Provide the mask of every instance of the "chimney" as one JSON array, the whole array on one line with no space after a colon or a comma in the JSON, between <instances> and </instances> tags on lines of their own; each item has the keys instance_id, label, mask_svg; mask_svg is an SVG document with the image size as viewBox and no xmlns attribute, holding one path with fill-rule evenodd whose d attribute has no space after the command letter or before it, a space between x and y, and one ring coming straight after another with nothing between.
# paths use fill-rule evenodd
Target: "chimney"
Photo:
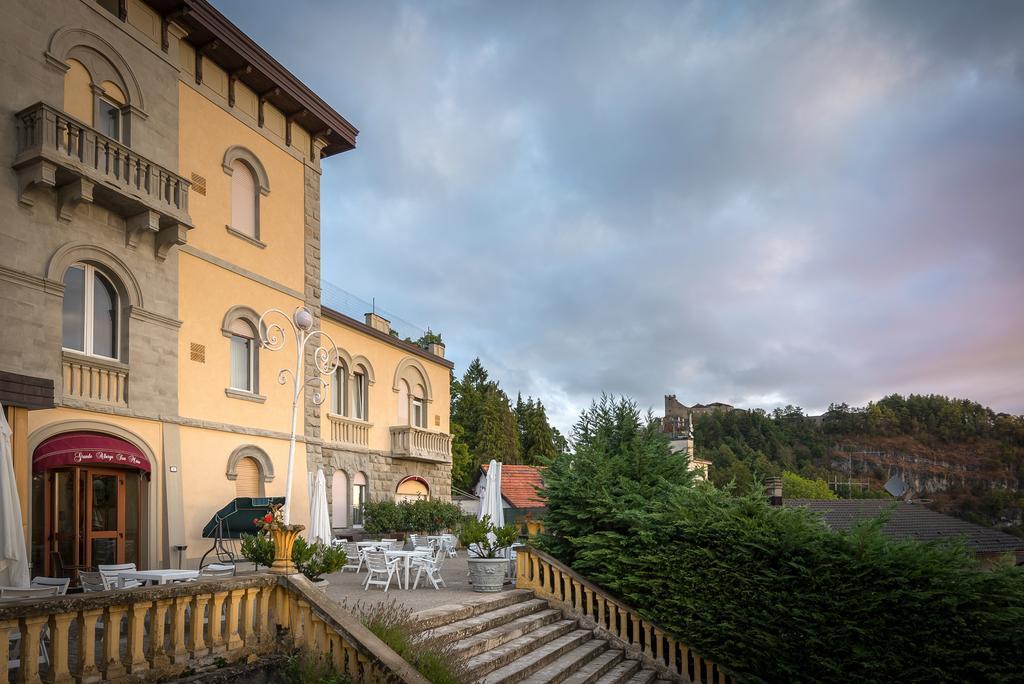
<instances>
[{"instance_id":1,"label":"chimney","mask_svg":"<svg viewBox=\"0 0 1024 684\"><path fill-rule=\"evenodd\" d=\"M772 477L770 478L766 478L764 482L770 505L775 506L781 506L783 499L782 479L779 477Z\"/></svg>"},{"instance_id":2,"label":"chimney","mask_svg":"<svg viewBox=\"0 0 1024 684\"><path fill-rule=\"evenodd\" d=\"M390 334L390 321L375 313L365 313L365 320L367 326L386 334Z\"/></svg>"}]
</instances>

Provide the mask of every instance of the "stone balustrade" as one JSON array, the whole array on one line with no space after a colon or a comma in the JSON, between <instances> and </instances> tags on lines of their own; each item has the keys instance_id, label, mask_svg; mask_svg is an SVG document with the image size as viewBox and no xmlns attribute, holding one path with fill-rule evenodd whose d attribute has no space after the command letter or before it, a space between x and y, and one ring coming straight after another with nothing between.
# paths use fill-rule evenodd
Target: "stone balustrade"
<instances>
[{"instance_id":1,"label":"stone balustrade","mask_svg":"<svg viewBox=\"0 0 1024 684\"><path fill-rule=\"evenodd\" d=\"M672 675L697 684L731 684L732 680L720 666L701 656L673 637L664 629L642 617L638 610L617 599L611 598L606 591L586 580L577 573L551 556L531 547L516 550L517 573L516 586L534 591L539 597L562 604L564 607L596 622L598 627L619 641L638 650L641 654Z\"/></svg>"},{"instance_id":2,"label":"stone balustrade","mask_svg":"<svg viewBox=\"0 0 1024 684\"><path fill-rule=\"evenodd\" d=\"M0 602L0 636L6 644L18 633L15 650L18 667L10 670L8 647L0 648L0 684L14 674L16 682L170 681L189 672L215 666L221 660L232 663L270 653L290 653L302 647L331 660L335 668L355 681L379 681L427 684L425 679L367 629L303 577L256 574L232 578L17 601ZM48 645L49 665L40 662L40 641Z\"/></svg>"},{"instance_id":3,"label":"stone balustrade","mask_svg":"<svg viewBox=\"0 0 1024 684\"><path fill-rule=\"evenodd\" d=\"M346 447L355 447L359 449L369 449L369 437L372 424L335 414L327 414L330 426L330 441Z\"/></svg>"},{"instance_id":4,"label":"stone balustrade","mask_svg":"<svg viewBox=\"0 0 1024 684\"><path fill-rule=\"evenodd\" d=\"M103 134L54 107L40 102L16 114L17 130L17 153L13 166L18 176L19 203L31 206L34 201L27 191L34 186L47 186L56 190L58 217L64 221L70 221L76 206L81 203L97 203L126 218L127 244L134 247L143 233L155 232L157 257L163 259L172 246L186 243L187 230L193 226L188 212L188 194L190 182L172 171L140 155L128 146Z\"/></svg>"},{"instance_id":5,"label":"stone balustrade","mask_svg":"<svg viewBox=\"0 0 1024 684\"><path fill-rule=\"evenodd\" d=\"M62 363L63 395L68 398L123 407L128 406L128 387L129 373L128 366L114 360L64 352Z\"/></svg>"},{"instance_id":6,"label":"stone balustrade","mask_svg":"<svg viewBox=\"0 0 1024 684\"><path fill-rule=\"evenodd\" d=\"M437 432L413 426L396 426L391 428L391 451L394 456L402 458L438 463L451 463L451 436L445 433Z\"/></svg>"}]
</instances>

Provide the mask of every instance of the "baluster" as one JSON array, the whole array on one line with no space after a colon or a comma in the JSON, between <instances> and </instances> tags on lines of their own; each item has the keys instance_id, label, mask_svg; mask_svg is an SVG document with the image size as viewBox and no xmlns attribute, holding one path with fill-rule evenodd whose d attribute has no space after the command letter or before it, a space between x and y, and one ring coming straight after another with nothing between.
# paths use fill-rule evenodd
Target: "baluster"
<instances>
[{"instance_id":1,"label":"baluster","mask_svg":"<svg viewBox=\"0 0 1024 684\"><path fill-rule=\"evenodd\" d=\"M186 613L192 599L187 596L179 596L174 599L171 623L171 642L170 659L173 664L179 664L187 662L189 658L185 631ZM202 616L199 617L200 631L199 637L201 641ZM193 610L193 617L196 611Z\"/></svg>"},{"instance_id":2,"label":"baluster","mask_svg":"<svg viewBox=\"0 0 1024 684\"><path fill-rule=\"evenodd\" d=\"M597 606L597 621L600 627L607 628L605 619L606 609L606 599L600 593L595 595Z\"/></svg>"},{"instance_id":3,"label":"baluster","mask_svg":"<svg viewBox=\"0 0 1024 684\"><path fill-rule=\"evenodd\" d=\"M653 644L653 650L652 657L656 660L664 660L664 652L662 648L662 631L652 627L649 630L651 633Z\"/></svg>"},{"instance_id":4,"label":"baluster","mask_svg":"<svg viewBox=\"0 0 1024 684\"><path fill-rule=\"evenodd\" d=\"M271 613L270 608L274 593L275 585L261 587L259 595L259 608L258 625L257 629L260 643L274 641L274 629L271 620Z\"/></svg>"},{"instance_id":5,"label":"baluster","mask_svg":"<svg viewBox=\"0 0 1024 684\"><path fill-rule=\"evenodd\" d=\"M127 613L127 606L111 606L106 609L104 616L103 645L103 658L102 667L104 679L111 680L126 676L126 672L120 658L120 646L121 624L122 619Z\"/></svg>"},{"instance_id":6,"label":"baluster","mask_svg":"<svg viewBox=\"0 0 1024 684\"><path fill-rule=\"evenodd\" d=\"M97 623L103 612L102 608L82 610L77 616L78 636L79 665L76 669L76 680L83 682L92 682L100 680L100 673L96 661L96 633Z\"/></svg>"},{"instance_id":7,"label":"baluster","mask_svg":"<svg viewBox=\"0 0 1024 684\"><path fill-rule=\"evenodd\" d=\"M703 658L695 654L693 656L694 669L693 684L702 684L706 681L703 668L704 663Z\"/></svg>"},{"instance_id":8,"label":"baluster","mask_svg":"<svg viewBox=\"0 0 1024 684\"><path fill-rule=\"evenodd\" d=\"M152 669L163 669L169 665L170 661L165 650L165 626L167 613L170 607L174 603L174 599L159 599L154 604L153 616L150 628L150 638L148 656Z\"/></svg>"},{"instance_id":9,"label":"baluster","mask_svg":"<svg viewBox=\"0 0 1024 684\"><path fill-rule=\"evenodd\" d=\"M718 684L726 684L727 680L727 676L723 670L720 666L716 666L717 668L717 676Z\"/></svg>"},{"instance_id":10,"label":"baluster","mask_svg":"<svg viewBox=\"0 0 1024 684\"><path fill-rule=\"evenodd\" d=\"M128 635L127 668L129 673L134 675L143 672L149 668L149 664L146 659L144 650L145 618L151 606L149 602L140 602L129 605L128 613Z\"/></svg>"},{"instance_id":11,"label":"baluster","mask_svg":"<svg viewBox=\"0 0 1024 684\"><path fill-rule=\"evenodd\" d=\"M209 626L209 645L211 653L217 653L225 651L225 640L222 632L223 606L228 592L215 592L209 606L208 622Z\"/></svg>"},{"instance_id":12,"label":"baluster","mask_svg":"<svg viewBox=\"0 0 1024 684\"><path fill-rule=\"evenodd\" d=\"M680 662L681 674L686 678L692 681L690 673L690 650L685 644L679 643L680 651Z\"/></svg>"},{"instance_id":13,"label":"baluster","mask_svg":"<svg viewBox=\"0 0 1024 684\"><path fill-rule=\"evenodd\" d=\"M329 646L331 662L335 671L338 673L344 672L345 665L344 660L344 654L342 642L340 635L333 630L329 630L327 635Z\"/></svg>"},{"instance_id":14,"label":"baluster","mask_svg":"<svg viewBox=\"0 0 1024 684\"><path fill-rule=\"evenodd\" d=\"M241 603L246 593L244 589L233 589L230 593L227 607L226 624L226 646L228 651L235 651L243 646L243 642L239 634L238 626Z\"/></svg>"},{"instance_id":15,"label":"baluster","mask_svg":"<svg viewBox=\"0 0 1024 684\"><path fill-rule=\"evenodd\" d=\"M297 600L299 619L301 622L301 626L299 630L300 636L304 640L311 636L310 634L311 628L311 612L310 605L304 600Z\"/></svg>"},{"instance_id":16,"label":"baluster","mask_svg":"<svg viewBox=\"0 0 1024 684\"><path fill-rule=\"evenodd\" d=\"M667 639L667 645L669 650L668 655L668 666L673 673L679 674L679 669L677 663L676 648L677 650L677 643L673 638L669 637Z\"/></svg>"},{"instance_id":17,"label":"baluster","mask_svg":"<svg viewBox=\"0 0 1024 684\"><path fill-rule=\"evenodd\" d=\"M189 649L193 658L198 658L206 655L211 652L211 646L213 638L214 613L211 605L209 620L206 619L207 605L212 598L207 594L196 594L192 600L189 630ZM204 621L208 622L211 631L210 642L206 642Z\"/></svg>"},{"instance_id":18,"label":"baluster","mask_svg":"<svg viewBox=\"0 0 1024 684\"><path fill-rule=\"evenodd\" d=\"M16 620L5 620L0 623L0 643L9 644L10 635L18 629L18 625ZM0 649L0 682L4 682L8 676L9 648L4 647Z\"/></svg>"},{"instance_id":19,"label":"baluster","mask_svg":"<svg viewBox=\"0 0 1024 684\"><path fill-rule=\"evenodd\" d=\"M18 678L18 682L41 682L39 674L39 666L40 644L43 628L47 622L47 616L34 616L20 619L19 624L21 634L19 658L20 662Z\"/></svg>"},{"instance_id":20,"label":"baluster","mask_svg":"<svg viewBox=\"0 0 1024 684\"><path fill-rule=\"evenodd\" d=\"M346 671L352 681L359 681L359 674L358 655L355 649L351 645L345 644L346 667Z\"/></svg>"},{"instance_id":21,"label":"baluster","mask_svg":"<svg viewBox=\"0 0 1024 684\"><path fill-rule=\"evenodd\" d=\"M259 631L258 626L258 616L256 612L256 602L259 592L259 588L253 587L245 588L245 596L242 606L242 616L241 620L242 628L242 636L244 644L247 648L253 648L257 645Z\"/></svg>"}]
</instances>

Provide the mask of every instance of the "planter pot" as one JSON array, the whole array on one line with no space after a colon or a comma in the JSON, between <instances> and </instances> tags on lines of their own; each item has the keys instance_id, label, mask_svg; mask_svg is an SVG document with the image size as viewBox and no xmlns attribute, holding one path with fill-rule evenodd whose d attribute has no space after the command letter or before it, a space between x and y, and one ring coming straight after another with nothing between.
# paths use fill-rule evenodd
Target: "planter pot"
<instances>
[{"instance_id":1,"label":"planter pot","mask_svg":"<svg viewBox=\"0 0 1024 684\"><path fill-rule=\"evenodd\" d=\"M304 527L300 525L293 525L288 529L276 529L271 531L275 549L275 560L270 569L270 573L288 575L298 573L292 560L292 550L295 542Z\"/></svg>"},{"instance_id":2,"label":"planter pot","mask_svg":"<svg viewBox=\"0 0 1024 684\"><path fill-rule=\"evenodd\" d=\"M468 564L471 583L475 592L498 592L502 589L509 561L504 558L468 558Z\"/></svg>"}]
</instances>

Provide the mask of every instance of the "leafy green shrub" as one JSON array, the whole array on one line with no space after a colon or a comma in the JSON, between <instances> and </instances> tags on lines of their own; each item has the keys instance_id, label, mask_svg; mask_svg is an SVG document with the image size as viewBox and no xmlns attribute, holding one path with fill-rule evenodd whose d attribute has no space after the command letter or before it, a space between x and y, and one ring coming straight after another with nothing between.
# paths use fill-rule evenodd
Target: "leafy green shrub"
<instances>
[{"instance_id":1,"label":"leafy green shrub","mask_svg":"<svg viewBox=\"0 0 1024 684\"><path fill-rule=\"evenodd\" d=\"M347 555L342 547L337 547L319 542L310 543L300 536L295 542L292 552L292 560L299 572L311 581L319 581L322 575L338 571L347 561Z\"/></svg>"},{"instance_id":2,"label":"leafy green shrub","mask_svg":"<svg viewBox=\"0 0 1024 684\"><path fill-rule=\"evenodd\" d=\"M464 663L454 652L454 641L427 637L412 619L410 609L392 599L386 602L364 604L358 603L350 608L343 603L343 607L352 610L364 625L433 684L461 684L467 680Z\"/></svg>"},{"instance_id":3,"label":"leafy green shrub","mask_svg":"<svg viewBox=\"0 0 1024 684\"><path fill-rule=\"evenodd\" d=\"M388 500L365 502L364 507L364 528L367 533L377 535L398 532L425 532L429 534L437 534L445 530L454 529L460 522L462 513L458 506L449 502L437 500L418 500L411 502L404 501L398 503Z\"/></svg>"},{"instance_id":4,"label":"leafy green shrub","mask_svg":"<svg viewBox=\"0 0 1024 684\"><path fill-rule=\"evenodd\" d=\"M826 481L819 479L810 479L785 470L782 475L783 495L784 499L800 499L833 500L838 498L831 490Z\"/></svg>"},{"instance_id":5,"label":"leafy green shrub","mask_svg":"<svg viewBox=\"0 0 1024 684\"><path fill-rule=\"evenodd\" d=\"M253 535L242 533L241 540L240 550L243 557L248 561L253 563L257 569L261 566L268 567L272 565L275 558L275 549L273 541L269 534L264 533L260 533Z\"/></svg>"},{"instance_id":6,"label":"leafy green shrub","mask_svg":"<svg viewBox=\"0 0 1024 684\"><path fill-rule=\"evenodd\" d=\"M722 664L741 681L768 682L794 681L845 682L1022 681L1024 645L1024 570L1007 565L984 571L962 546L894 542L881 535L881 521L872 521L844 534L831 531L806 510L770 506L762 492L738 498L710 485L689 486L643 472L660 466L651 458L660 449L632 409L620 402L601 402L584 414L576 432L577 453L557 460L545 473L549 510L545 520L555 532L542 537L542 543L591 580L601 584L696 651Z\"/></svg>"},{"instance_id":7,"label":"leafy green shrub","mask_svg":"<svg viewBox=\"0 0 1024 684\"><path fill-rule=\"evenodd\" d=\"M508 548L517 541L519 534L518 526L511 522L501 527L495 527L492 523L489 515L484 515L482 519L478 519L470 517L465 520L459 533L460 544L467 548L471 557L484 558L497 558L499 552ZM494 536L493 540L490 535Z\"/></svg>"}]
</instances>

